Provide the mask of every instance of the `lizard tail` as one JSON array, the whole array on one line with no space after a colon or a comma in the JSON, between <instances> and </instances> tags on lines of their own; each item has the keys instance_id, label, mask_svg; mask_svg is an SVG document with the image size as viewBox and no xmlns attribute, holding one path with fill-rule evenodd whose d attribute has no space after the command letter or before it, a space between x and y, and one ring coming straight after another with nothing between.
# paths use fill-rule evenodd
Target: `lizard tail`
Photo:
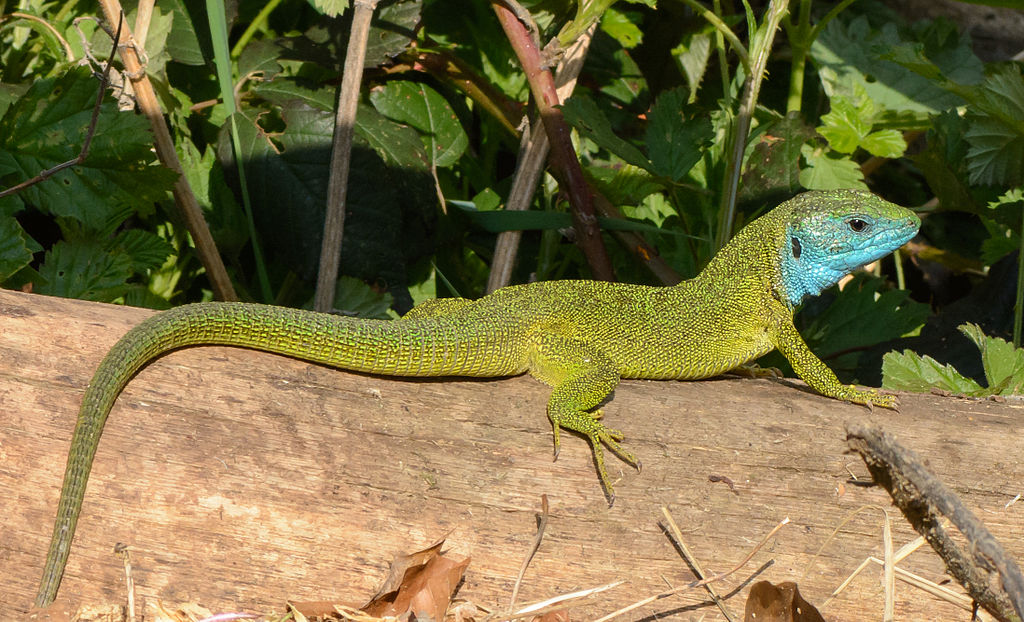
<instances>
[{"instance_id":1,"label":"lizard tail","mask_svg":"<svg viewBox=\"0 0 1024 622\"><path fill-rule=\"evenodd\" d=\"M428 318L401 321L369 320L250 303L199 303L176 308L150 317L129 331L106 355L87 387L74 431L52 538L35 604L43 608L55 599L69 553L93 460L105 421L119 393L133 376L151 360L171 350L194 345L225 345L249 348L285 355L339 368L368 373L409 376L499 376L525 371L513 353L488 346L477 327L447 318Z\"/></svg>"}]
</instances>

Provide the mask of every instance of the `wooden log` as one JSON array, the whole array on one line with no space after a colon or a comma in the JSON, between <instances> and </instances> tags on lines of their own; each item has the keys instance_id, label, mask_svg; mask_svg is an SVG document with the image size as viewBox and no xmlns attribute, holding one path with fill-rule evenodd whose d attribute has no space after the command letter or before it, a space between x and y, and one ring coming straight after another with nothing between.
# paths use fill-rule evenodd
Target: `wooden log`
<instances>
[{"instance_id":1,"label":"wooden log","mask_svg":"<svg viewBox=\"0 0 1024 622\"><path fill-rule=\"evenodd\" d=\"M552 463L551 431L544 412L548 388L528 377L487 380L407 380L353 374L254 351L206 346L171 353L145 368L120 397L105 428L56 610L125 600L123 562L111 551L120 542L131 548L137 599L198 602L216 611L283 611L285 601L335 599L359 605L373 593L393 556L448 538L448 550L473 557L458 596L488 607L504 608L534 533L542 493L551 500L547 534L524 579L520 603L625 578L630 583L587 600L573 619L590 619L694 578L660 527L662 505L669 509L706 572L720 572L734 565L783 518L791 520L745 568L716 586L733 612L742 616L747 580L768 561L756 579L797 582L805 599L818 604L868 555L881 556L883 508L894 518L896 547L916 537L879 488L849 485L850 474L866 478L865 465L845 451L844 421L880 424L927 460L931 469L960 494L1018 560L1024 552L1024 503L1005 507L1024 482L1024 413L1021 404L904 394L899 413L845 404L816 395L797 382L732 378L698 382L623 381L606 410L607 423L625 432L627 445L644 460L642 474L609 457L619 498L608 508L585 441L563 434L561 457ZM31 607L50 535L71 433L84 388L106 350L149 311L0 291L0 499L0 619L23 618ZM831 620L879 619L883 596L880 569L870 568L822 612ZM967 614L897 581L896 615L901 619L968 619ZM722 619L699 588L655 602L621 619L677 615ZM946 577L939 558L925 547L900 566L938 582ZM735 491L709 476L725 476L735 482ZM840 531L819 556L814 555L837 527Z\"/></svg>"}]
</instances>

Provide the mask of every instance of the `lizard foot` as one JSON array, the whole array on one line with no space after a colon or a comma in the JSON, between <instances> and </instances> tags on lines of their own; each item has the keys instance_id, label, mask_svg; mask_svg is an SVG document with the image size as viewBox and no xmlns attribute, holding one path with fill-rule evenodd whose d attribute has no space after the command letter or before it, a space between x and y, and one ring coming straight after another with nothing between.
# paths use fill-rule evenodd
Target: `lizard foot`
<instances>
[{"instance_id":1,"label":"lizard foot","mask_svg":"<svg viewBox=\"0 0 1024 622\"><path fill-rule=\"evenodd\" d=\"M620 442L625 437L621 431L609 428L599 421L603 414L600 409L590 412L580 411L557 414L549 413L554 429L556 458L559 450L559 427L574 431L586 436L591 445L599 477L609 499L610 506L614 501L614 489L605 467L603 446L607 446L610 450L624 461L640 470L641 463L634 454L623 447Z\"/></svg>"},{"instance_id":2,"label":"lizard foot","mask_svg":"<svg viewBox=\"0 0 1024 622\"><path fill-rule=\"evenodd\" d=\"M897 395L888 394L884 394L872 389L866 390L859 390L851 384L840 398L856 403L865 405L869 407L878 406L894 410L898 410L899 403Z\"/></svg>"}]
</instances>

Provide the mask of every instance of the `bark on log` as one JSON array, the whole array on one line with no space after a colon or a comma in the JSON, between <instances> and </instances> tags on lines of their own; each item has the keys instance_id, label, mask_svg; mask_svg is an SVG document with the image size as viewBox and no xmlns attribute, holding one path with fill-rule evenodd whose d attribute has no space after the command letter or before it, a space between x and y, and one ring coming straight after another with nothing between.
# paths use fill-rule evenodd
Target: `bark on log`
<instances>
[{"instance_id":1,"label":"bark on log","mask_svg":"<svg viewBox=\"0 0 1024 622\"><path fill-rule=\"evenodd\" d=\"M642 474L609 457L619 496L613 509L605 502L586 442L564 434L560 459L551 462L551 431L543 412L549 389L529 378L482 380L407 380L352 374L247 350L207 347L173 352L143 370L120 397L106 426L58 602L65 607L125 600L122 561L111 551L118 542L130 545L138 600L193 601L217 610L282 611L286 600L337 599L359 605L375 591L392 557L448 537L448 549L473 557L458 596L489 607L506 607L520 564L532 541L542 492L552 503L547 532L520 591L520 603L626 578L628 585L593 597L573 613L574 619L590 619L694 578L659 526L661 506L667 506L708 574L730 568L785 516L792 520L743 570L716 587L734 613L742 615L746 580L769 559L776 562L755 579L797 582L805 599L819 604L866 556L882 556L882 511L859 512L811 564L816 551L851 512L863 506L892 509L897 547L915 537L882 489L849 485L850 474L868 478L860 458L845 453L844 422L879 424L927 460L933 472L956 491L1018 560L1024 556L1024 502L1006 507L1024 481L1024 408L1021 404L904 394L900 413L853 406L817 396L798 383L732 378L698 382L623 381L605 412L608 424L625 432L627 445L644 460ZM107 349L149 311L0 291L0 504L0 619L23 618L31 606L50 535L70 436L83 390ZM871 569L821 612L830 620L879 619L882 611L881 569ZM654 602L622 619L666 616L720 618L701 589ZM967 614L897 581L898 619L967 619ZM899 565L938 582L944 579L941 561L926 546ZM737 489L709 480L712 475L730 477Z\"/></svg>"}]
</instances>

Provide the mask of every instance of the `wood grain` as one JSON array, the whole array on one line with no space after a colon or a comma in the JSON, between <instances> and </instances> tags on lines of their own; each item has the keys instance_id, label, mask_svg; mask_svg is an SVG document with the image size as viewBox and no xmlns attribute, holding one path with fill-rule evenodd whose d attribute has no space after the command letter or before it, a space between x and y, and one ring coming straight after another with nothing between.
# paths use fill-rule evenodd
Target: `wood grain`
<instances>
[{"instance_id":1,"label":"wood grain","mask_svg":"<svg viewBox=\"0 0 1024 622\"><path fill-rule=\"evenodd\" d=\"M729 569L785 516L792 520L744 569L718 586L734 613L743 612L744 581L768 561L775 561L757 579L798 581L802 596L818 604L868 555L882 555L882 508L894 515L896 547L915 537L881 490L847 484L851 473L866 478L866 467L845 452L844 421L879 423L927 460L931 469L958 493L1018 560L1024 552L1024 502L1005 508L1024 482L1024 410L1020 404L905 394L901 412L870 411L810 394L800 383L733 378L699 382L623 382L606 411L609 425L622 429L644 465L642 474L610 459L619 498L611 509L604 500L585 441L566 435L559 460L551 462L551 429L543 413L548 389L528 377L488 380L402 380L347 373L247 350L207 347L173 352L144 369L118 400L102 439L56 610L125 600L122 561L111 551L118 542L130 545L138 600L195 601L215 610L282 611L286 600L337 599L359 605L373 593L392 557L447 537L449 550L473 557L459 596L488 607L506 607L518 568L533 539L541 493L552 503L547 535L524 580L521 602L626 578L630 583L582 604L573 619L591 619L694 577L659 526L661 505L668 507L685 534L687 544L709 573ZM0 291L0 619L22 618L30 608L50 535L69 439L83 390L103 354L148 311ZM831 620L881 619L881 570L871 569L822 612ZM656 602L623 618L723 619L700 590ZM968 615L897 582L897 618L919 620L968 619ZM939 582L945 578L940 559L924 548L900 566ZM861 506L874 506L850 520L809 568L814 554L841 522ZM727 476L736 484L736 493L710 475Z\"/></svg>"}]
</instances>

